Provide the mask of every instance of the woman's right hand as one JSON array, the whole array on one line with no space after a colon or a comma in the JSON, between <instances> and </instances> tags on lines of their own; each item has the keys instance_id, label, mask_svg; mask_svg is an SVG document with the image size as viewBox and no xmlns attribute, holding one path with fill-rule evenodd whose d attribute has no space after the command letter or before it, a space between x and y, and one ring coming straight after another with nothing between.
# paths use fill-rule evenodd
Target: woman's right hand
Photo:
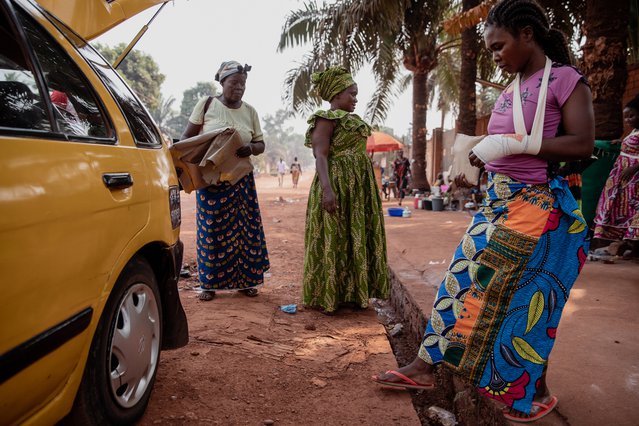
<instances>
[{"instance_id":1,"label":"woman's right hand","mask_svg":"<svg viewBox=\"0 0 639 426\"><path fill-rule=\"evenodd\" d=\"M322 199L322 207L330 214L336 213L337 207L336 198L334 193L332 189L323 190Z\"/></svg>"},{"instance_id":2,"label":"woman's right hand","mask_svg":"<svg viewBox=\"0 0 639 426\"><path fill-rule=\"evenodd\" d=\"M469 182L468 181L464 173L459 173L461 174L456 175L453 181L456 186L462 188L471 188L475 186Z\"/></svg>"},{"instance_id":3,"label":"woman's right hand","mask_svg":"<svg viewBox=\"0 0 639 426\"><path fill-rule=\"evenodd\" d=\"M473 152L472 149L469 154L469 161L471 165L475 167L480 168L484 167L485 163L478 158Z\"/></svg>"}]
</instances>

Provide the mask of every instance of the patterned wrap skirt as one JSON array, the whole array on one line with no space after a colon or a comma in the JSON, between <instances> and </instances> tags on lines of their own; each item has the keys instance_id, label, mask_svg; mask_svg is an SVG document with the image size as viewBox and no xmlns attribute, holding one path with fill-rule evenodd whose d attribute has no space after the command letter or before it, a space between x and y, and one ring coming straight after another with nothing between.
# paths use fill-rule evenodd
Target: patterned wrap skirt
<instances>
[{"instance_id":1,"label":"patterned wrap skirt","mask_svg":"<svg viewBox=\"0 0 639 426\"><path fill-rule=\"evenodd\" d=\"M203 290L242 290L263 284L264 272L269 269L269 262L253 174L251 173L234 185L229 184L215 185L197 191L196 223L197 235L197 258L199 279Z\"/></svg>"},{"instance_id":2,"label":"patterned wrap skirt","mask_svg":"<svg viewBox=\"0 0 639 426\"><path fill-rule=\"evenodd\" d=\"M565 179L557 178L545 185L529 185L518 182L503 174L489 173L486 199L466 231L441 284L419 352L419 357L431 364L443 363L476 387L483 394L525 413L530 412L534 395L555 340L557 327L571 289L586 259L587 247L587 226Z\"/></svg>"},{"instance_id":3,"label":"patterned wrap skirt","mask_svg":"<svg viewBox=\"0 0 639 426\"><path fill-rule=\"evenodd\" d=\"M628 168L635 167L639 164L639 131L634 131L624 139L620 155L617 159L609 175L600 197L596 212L594 238L618 241L624 240L639 241L639 173L636 173L627 180L622 179L623 171Z\"/></svg>"},{"instance_id":4,"label":"patterned wrap skirt","mask_svg":"<svg viewBox=\"0 0 639 426\"><path fill-rule=\"evenodd\" d=\"M384 223L381 200L371 163L362 146L358 152L343 151L329 157L329 173L338 208L336 213L330 215L322 207L322 191L319 176L315 175L309 194L306 216L304 269L303 281L303 301L305 305L323 309L329 313L337 310L340 304L351 302L362 308L368 307L370 298L387 299L390 291Z\"/></svg>"}]
</instances>

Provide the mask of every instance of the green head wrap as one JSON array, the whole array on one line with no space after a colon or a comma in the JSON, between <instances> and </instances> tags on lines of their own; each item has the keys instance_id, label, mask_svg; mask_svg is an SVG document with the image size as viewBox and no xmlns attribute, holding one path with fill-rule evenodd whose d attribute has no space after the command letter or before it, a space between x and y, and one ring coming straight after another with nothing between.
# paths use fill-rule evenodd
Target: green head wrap
<instances>
[{"instance_id":1,"label":"green head wrap","mask_svg":"<svg viewBox=\"0 0 639 426\"><path fill-rule=\"evenodd\" d=\"M313 73L311 76L311 81L320 97L324 100L330 102L335 96L355 83L350 73L344 67L331 67L322 72Z\"/></svg>"}]
</instances>

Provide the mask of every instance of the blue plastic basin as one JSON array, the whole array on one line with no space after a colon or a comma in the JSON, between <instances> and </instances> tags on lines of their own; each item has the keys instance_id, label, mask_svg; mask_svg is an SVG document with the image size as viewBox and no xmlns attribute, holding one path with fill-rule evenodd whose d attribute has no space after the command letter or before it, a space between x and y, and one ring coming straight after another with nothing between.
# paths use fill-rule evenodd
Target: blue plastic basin
<instances>
[{"instance_id":1,"label":"blue plastic basin","mask_svg":"<svg viewBox=\"0 0 639 426\"><path fill-rule=\"evenodd\" d=\"M403 208L395 207L390 207L389 206L388 211L389 216L399 217L403 217L402 216L404 210Z\"/></svg>"}]
</instances>

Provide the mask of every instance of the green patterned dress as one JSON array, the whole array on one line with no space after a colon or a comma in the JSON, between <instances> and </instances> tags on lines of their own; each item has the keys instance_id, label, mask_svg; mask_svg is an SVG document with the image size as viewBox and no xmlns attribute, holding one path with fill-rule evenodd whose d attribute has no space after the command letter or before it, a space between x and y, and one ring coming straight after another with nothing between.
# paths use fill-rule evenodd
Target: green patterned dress
<instances>
[{"instance_id":1,"label":"green patterned dress","mask_svg":"<svg viewBox=\"0 0 639 426\"><path fill-rule=\"evenodd\" d=\"M309 127L306 133L305 146L311 147L311 135L318 117L336 121L329 151L328 162L329 178L337 200L337 213L329 214L322 208L322 190L318 175L315 175L309 194L306 217L304 274L303 283L303 300L305 305L324 309L327 313L335 311L341 303L351 302L360 307L367 307L369 298L387 298L389 293L389 279L387 267L385 234L381 200L371 162L366 153L366 140L372 129L359 116L341 110L327 111L319 110L308 119Z\"/></svg>"}]
</instances>

